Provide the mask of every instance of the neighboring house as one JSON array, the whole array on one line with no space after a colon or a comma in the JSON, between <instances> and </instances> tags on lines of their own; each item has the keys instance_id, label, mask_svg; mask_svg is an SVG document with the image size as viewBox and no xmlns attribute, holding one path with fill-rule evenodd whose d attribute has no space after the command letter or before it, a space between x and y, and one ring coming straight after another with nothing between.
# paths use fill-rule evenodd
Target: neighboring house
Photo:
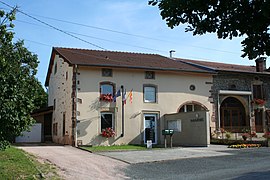
<instances>
[{"instance_id":1,"label":"neighboring house","mask_svg":"<svg viewBox=\"0 0 270 180\"><path fill-rule=\"evenodd\" d=\"M41 108L31 113L31 115L35 120L36 121L30 129L29 131L24 131L21 136L15 138L15 142L19 143L38 142L51 142L52 140L52 120L51 122L52 117L53 107L52 106L48 106L50 107Z\"/></svg>"},{"instance_id":2,"label":"neighboring house","mask_svg":"<svg viewBox=\"0 0 270 180\"><path fill-rule=\"evenodd\" d=\"M209 100L211 87L214 83L212 78L215 73L213 70L192 65L155 54L149 54L103 51L64 48L53 48L50 60L45 86L48 86L48 105L53 106L52 121L52 140L57 143L77 145L94 145L125 144L129 143L136 144L145 144L147 139L151 139L154 144L161 144L165 142L160 132L164 129L164 115L173 113L206 110L213 115L212 109L213 105ZM113 128L116 133L115 137L107 138L101 136L102 130L106 128ZM126 104L122 103L123 93L118 92L126 92ZM114 102L113 98L116 94L119 95ZM209 126L215 127L214 123Z\"/></svg>"},{"instance_id":3,"label":"neighboring house","mask_svg":"<svg viewBox=\"0 0 270 180\"><path fill-rule=\"evenodd\" d=\"M269 93L270 95L270 74L268 69L266 69L266 58L258 58L256 61L256 66L244 66L240 65L219 63L200 61L177 59L181 62L185 62L190 65L193 65L211 70L214 70L218 73L213 75L213 85L211 90L214 107L211 120L215 122L216 126L211 131L223 129L227 131L240 133L245 129L249 129L258 133L262 133L269 130L270 100Z\"/></svg>"}]
</instances>

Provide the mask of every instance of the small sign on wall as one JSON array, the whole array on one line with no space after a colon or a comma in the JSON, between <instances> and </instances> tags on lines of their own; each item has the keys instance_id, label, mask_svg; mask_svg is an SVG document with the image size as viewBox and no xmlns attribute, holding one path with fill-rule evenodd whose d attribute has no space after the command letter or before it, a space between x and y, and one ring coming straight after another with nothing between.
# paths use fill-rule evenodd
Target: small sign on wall
<instances>
[{"instance_id":1,"label":"small sign on wall","mask_svg":"<svg viewBox=\"0 0 270 180\"><path fill-rule=\"evenodd\" d=\"M179 119L177 120L169 120L168 123L168 129L172 129L177 132L181 132L181 120Z\"/></svg>"}]
</instances>

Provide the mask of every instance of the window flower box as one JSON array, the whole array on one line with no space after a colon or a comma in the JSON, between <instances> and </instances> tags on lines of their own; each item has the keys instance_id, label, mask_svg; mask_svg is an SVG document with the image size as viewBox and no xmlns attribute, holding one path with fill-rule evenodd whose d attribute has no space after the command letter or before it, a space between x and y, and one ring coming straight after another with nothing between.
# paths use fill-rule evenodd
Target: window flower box
<instances>
[{"instance_id":1,"label":"window flower box","mask_svg":"<svg viewBox=\"0 0 270 180\"><path fill-rule=\"evenodd\" d=\"M101 135L102 137L111 138L109 137L114 137L116 134L114 130L112 129L114 128L109 128L111 127L104 129L103 128Z\"/></svg>"},{"instance_id":2,"label":"window flower box","mask_svg":"<svg viewBox=\"0 0 270 180\"><path fill-rule=\"evenodd\" d=\"M267 102L265 100L261 99L254 99L250 102L253 104L259 106L265 106L263 105Z\"/></svg>"},{"instance_id":3,"label":"window flower box","mask_svg":"<svg viewBox=\"0 0 270 180\"><path fill-rule=\"evenodd\" d=\"M101 94L100 97L100 101L111 102L113 101L113 97L112 94Z\"/></svg>"}]
</instances>

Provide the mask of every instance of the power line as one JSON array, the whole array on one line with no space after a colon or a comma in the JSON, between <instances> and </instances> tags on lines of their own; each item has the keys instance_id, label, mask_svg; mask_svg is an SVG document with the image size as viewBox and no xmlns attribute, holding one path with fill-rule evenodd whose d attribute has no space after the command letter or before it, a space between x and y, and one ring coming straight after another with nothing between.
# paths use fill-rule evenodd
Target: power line
<instances>
[{"instance_id":1,"label":"power line","mask_svg":"<svg viewBox=\"0 0 270 180\"><path fill-rule=\"evenodd\" d=\"M68 23L72 23L76 25L79 25L88 27L92 27L98 29L105 30L122 34L140 37L142 38L146 38L154 40L169 42L171 41L167 41L159 39L151 38L144 36L137 35L126 33L121 32L108 29L91 26L86 25L77 23L75 23L68 21L60 20L53 18L46 17L50 19L64 22ZM72 32L66 31L64 31L60 29L59 30L62 32L69 35L77 39L79 38L78 37L71 34L75 34L86 37L97 39L109 42L118 43L120 42L118 42L109 40L95 37L87 35ZM51 28L55 29L55 27L36 18L29 15L18 10L18 11L27 16L35 20L44 24L50 28ZM141 48L154 51L165 52L167 53L167 51L164 51L150 48L139 46L132 45L124 43L119 43L125 45L134 47ZM208 48L195 46L191 46L191 47L195 47L197 48L211 50L218 51L226 53L231 53L233 52L225 51L224 51ZM49 45L35 41L29 40L27 40L27 41L42 45L47 46L52 46L50 45ZM24 21L20 21L22 22L34 25L41 26L36 24ZM200 57L195 57L194 56L191 58L201 59L205 59ZM80 38L79 39L85 42L89 42ZM6 5L11 8L13 8L12 7L4 3ZM42 16L40 16L45 18L47 18L43 16ZM104 50L106 49L102 48L100 48ZM1 0L0 2L3 3ZM56 29L57 30L59 29L58 28ZM233 54L237 54L235 53L233 53ZM21 20L16 20L19 21ZM43 27L45 27L44 25ZM91 44L92 46L92 43Z\"/></svg>"},{"instance_id":2,"label":"power line","mask_svg":"<svg viewBox=\"0 0 270 180\"><path fill-rule=\"evenodd\" d=\"M107 50L106 49L102 47L90 42L80 38L61 29L58 28L47 23L32 16L18 9L15 9L19 12L30 18L31 18L49 27L51 27L51 28L63 33L76 39L91 45L103 50ZM5 3L1 1L0 2L1 3L11 8L14 8L8 4Z\"/></svg>"},{"instance_id":3,"label":"power line","mask_svg":"<svg viewBox=\"0 0 270 180\"><path fill-rule=\"evenodd\" d=\"M27 41L32 43L36 43L36 44L45 46L49 47L53 47L53 45L46 44L39 42L23 38L22 38L14 37L18 39L24 39L22 40ZM205 58L193 56L188 56L188 58L183 58L184 59L189 59L189 58L199 60L204 60L216 62L214 61L216 60ZM85 55L89 56L94 57L96 58L100 58L99 57L87 54ZM85 53L80 53L83 54ZM119 62L118 60L117 62Z\"/></svg>"},{"instance_id":4,"label":"power line","mask_svg":"<svg viewBox=\"0 0 270 180\"><path fill-rule=\"evenodd\" d=\"M96 37L83 34L79 33L72 32L70 31L65 31L71 34L73 34L81 36L90 38L95 39L101 40L104 41L113 43L120 44L128 46L133 47L144 49L154 51L167 53L167 51L154 49L152 48L145 47L141 46L133 45L125 43L109 40L102 38L100 38ZM18 22L25 23L33 25L42 27L47 28L46 26L42 26L38 24L32 23L25 21L19 20L15 20Z\"/></svg>"},{"instance_id":5,"label":"power line","mask_svg":"<svg viewBox=\"0 0 270 180\"><path fill-rule=\"evenodd\" d=\"M50 47L54 47L51 45L47 44L35 41L23 38L19 38L15 36L15 38L19 40L24 39L22 40L34 43L45 46Z\"/></svg>"},{"instance_id":6,"label":"power line","mask_svg":"<svg viewBox=\"0 0 270 180\"><path fill-rule=\"evenodd\" d=\"M120 31L118 31L106 28L99 27L87 25L86 24L78 23L70 21L68 21L60 19L53 18L51 17L43 16L31 13L34 15L38 17L44 18L56 21L81 26L89 28L96 29L104 31L116 33L125 35L130 36L147 39L164 42L170 43L174 43L175 44L176 42L166 40L162 39L154 38L140 35L128 33ZM239 55L239 53L228 51L221 50L217 49L204 47L187 44L185 44L185 46L189 46L195 48L208 50L212 51L216 51L218 52L234 54ZM136 47L141 48L145 49L146 48L144 47L133 46ZM155 51L164 52L164 51L159 50L155 50ZM146 49L150 50L154 50L153 49L147 48ZM131 46L133 45L123 44L126 45ZM113 42L118 43L120 42L115 42L115 41ZM73 33L71 34L75 34L77 33ZM87 35L83 35L81 36L85 36ZM84 41L86 40L80 39ZM94 38L97 39L99 38ZM105 40L108 41L110 40ZM19 21L18 19L17 21ZM68 32L67 30L66 32Z\"/></svg>"},{"instance_id":7,"label":"power line","mask_svg":"<svg viewBox=\"0 0 270 180\"><path fill-rule=\"evenodd\" d=\"M86 24L78 23L70 21L68 21L60 19L53 18L45 16L41 16L36 14L33 14L33 15L44 18L49 19L60 22L62 22L75 25L81 26L89 28L96 29L104 31L116 33L125 35L130 36L146 39L158 41L170 43L177 43L175 42L166 40L157 38L150 37L134 34L124 32L120 31L118 31L106 28L99 27L87 25ZM235 54L239 55L238 53L229 51L220 50L212 48L208 48L204 47L191 45L185 44L185 45L196 48L203 49L225 53Z\"/></svg>"},{"instance_id":8,"label":"power line","mask_svg":"<svg viewBox=\"0 0 270 180\"><path fill-rule=\"evenodd\" d=\"M96 37L83 34L73 32L69 31L65 31L72 34L76 34L77 35L91 38L105 41L109 42L116 43L128 46L133 47L144 49L150 50L152 51L163 52L167 53L167 51L159 50L145 47L141 46L132 45L125 43L109 40L101 38ZM194 45L189 45L194 48L207 49L205 50L219 51L225 53L237 54L238 56L238 53L229 52L229 51L216 50L209 48L193 46ZM17 23L18 22L29 24L36 26L39 26L44 28L48 28L50 27L42 26L38 24L33 23L21 20L17 20L16 18Z\"/></svg>"}]
</instances>

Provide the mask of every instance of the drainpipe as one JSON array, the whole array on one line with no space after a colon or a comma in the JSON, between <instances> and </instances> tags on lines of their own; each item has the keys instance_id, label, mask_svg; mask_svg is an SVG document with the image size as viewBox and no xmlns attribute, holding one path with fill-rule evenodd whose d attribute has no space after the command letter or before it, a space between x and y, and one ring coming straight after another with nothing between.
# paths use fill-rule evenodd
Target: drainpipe
<instances>
[{"instance_id":1,"label":"drainpipe","mask_svg":"<svg viewBox=\"0 0 270 180\"><path fill-rule=\"evenodd\" d=\"M252 122L251 119L252 121L251 113L252 109L251 108L251 104L250 106L251 102L251 98L249 94L248 99L248 103L249 113L249 117L250 129L250 131L252 126Z\"/></svg>"},{"instance_id":2,"label":"drainpipe","mask_svg":"<svg viewBox=\"0 0 270 180\"><path fill-rule=\"evenodd\" d=\"M122 130L121 137L124 137L124 87L125 86L121 85L122 95Z\"/></svg>"},{"instance_id":3,"label":"drainpipe","mask_svg":"<svg viewBox=\"0 0 270 180\"><path fill-rule=\"evenodd\" d=\"M218 100L217 105L217 111L218 117L217 115L218 119L218 130L220 130L220 100L219 91L218 93L217 102Z\"/></svg>"}]
</instances>

